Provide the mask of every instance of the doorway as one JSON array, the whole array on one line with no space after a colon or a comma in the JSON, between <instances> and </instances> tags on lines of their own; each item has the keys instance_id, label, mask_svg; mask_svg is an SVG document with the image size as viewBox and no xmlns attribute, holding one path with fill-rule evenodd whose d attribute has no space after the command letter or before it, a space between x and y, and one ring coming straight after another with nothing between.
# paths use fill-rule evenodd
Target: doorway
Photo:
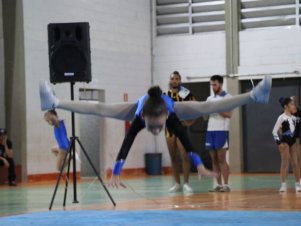
<instances>
[{"instance_id":1,"label":"doorway","mask_svg":"<svg viewBox=\"0 0 301 226\"><path fill-rule=\"evenodd\" d=\"M212 166L210 156L208 152L205 148L207 125L208 122L203 119L202 117L201 117L196 120L194 124L188 128L188 134L191 142L194 149L201 157L203 161L205 166L210 169L212 169ZM210 83L208 82L198 82L196 83L185 83L181 84L186 88L189 89L197 101L206 101L207 97L210 96ZM196 168L192 166L192 171L196 172Z\"/></svg>"},{"instance_id":2,"label":"doorway","mask_svg":"<svg viewBox=\"0 0 301 226\"><path fill-rule=\"evenodd\" d=\"M243 129L244 165L244 172L249 173L264 173L279 172L280 164L280 155L272 135L272 130L278 117L282 113L282 109L278 101L280 97L285 97L296 96L300 99L301 82L299 78L288 78L284 79L273 79L272 89L269 103L265 105L261 104L251 104L243 107ZM250 80L246 81L241 81L241 92L247 92L251 90L252 86ZM256 85L259 81L254 82Z\"/></svg>"}]
</instances>

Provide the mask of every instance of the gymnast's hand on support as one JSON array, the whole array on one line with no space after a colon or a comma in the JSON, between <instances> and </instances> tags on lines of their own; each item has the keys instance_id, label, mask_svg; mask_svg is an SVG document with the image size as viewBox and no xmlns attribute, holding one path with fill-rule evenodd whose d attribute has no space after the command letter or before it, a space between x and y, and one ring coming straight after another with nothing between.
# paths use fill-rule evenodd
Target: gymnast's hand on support
<instances>
[{"instance_id":1,"label":"gymnast's hand on support","mask_svg":"<svg viewBox=\"0 0 301 226\"><path fill-rule=\"evenodd\" d=\"M116 175L112 174L111 178L108 184L108 187L118 188L121 187L126 188L126 185L121 182L119 176L120 175Z\"/></svg>"},{"instance_id":2,"label":"gymnast's hand on support","mask_svg":"<svg viewBox=\"0 0 301 226\"><path fill-rule=\"evenodd\" d=\"M115 162L115 164L114 169L113 169L111 178L108 184L108 187L118 188L121 187L126 188L126 187L120 180L120 176L124 162L124 160L122 159L120 159Z\"/></svg>"}]
</instances>

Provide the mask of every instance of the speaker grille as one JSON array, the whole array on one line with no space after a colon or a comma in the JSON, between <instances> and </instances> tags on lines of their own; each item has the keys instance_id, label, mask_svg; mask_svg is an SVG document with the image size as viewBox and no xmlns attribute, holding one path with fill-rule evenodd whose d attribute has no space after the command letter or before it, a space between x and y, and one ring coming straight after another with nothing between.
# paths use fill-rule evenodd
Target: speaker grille
<instances>
[{"instance_id":1,"label":"speaker grille","mask_svg":"<svg viewBox=\"0 0 301 226\"><path fill-rule=\"evenodd\" d=\"M55 51L52 56L52 60L53 70L56 72L65 76L70 76L71 73L75 74L73 75L75 76L80 73L84 71L87 65L86 57L84 55L77 46L68 44L70 45L65 45ZM65 74L70 74L68 75Z\"/></svg>"},{"instance_id":2,"label":"speaker grille","mask_svg":"<svg viewBox=\"0 0 301 226\"><path fill-rule=\"evenodd\" d=\"M59 23L57 24L48 24L48 40L49 52L50 80L52 83L69 82L74 82L78 81L83 82L90 82L91 80L90 46L89 33L89 23Z\"/></svg>"}]
</instances>

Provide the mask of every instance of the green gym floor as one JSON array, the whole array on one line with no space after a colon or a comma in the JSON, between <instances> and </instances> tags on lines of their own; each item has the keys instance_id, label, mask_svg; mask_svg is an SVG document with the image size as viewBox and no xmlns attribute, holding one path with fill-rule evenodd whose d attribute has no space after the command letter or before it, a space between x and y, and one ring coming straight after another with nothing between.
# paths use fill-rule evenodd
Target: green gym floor
<instances>
[{"instance_id":1,"label":"green gym floor","mask_svg":"<svg viewBox=\"0 0 301 226\"><path fill-rule=\"evenodd\" d=\"M191 175L190 184L194 190L194 194L188 195L181 193L169 194L168 191L173 181L171 176L153 176L122 180L127 185L127 189L108 189L117 204L115 208L104 190L96 178L88 178L82 179L78 182L77 187L78 204L73 204L73 187L71 181L68 189L68 193L66 205L66 210L170 210L260 210L267 211L271 210L284 211L301 211L301 193L294 192L294 179L290 176L288 180L289 190L283 194L278 193L279 185L279 175L255 174L257 175L248 174L250 175L230 175L230 184L233 192L227 193L211 193L207 192L213 185L213 180L208 178L203 179L199 181L197 175ZM0 216L8 216L26 213L41 212L47 212L55 185L55 181L27 183L20 184L16 187L10 187L6 185L0 185ZM62 180L53 206L53 210L62 210L64 187L65 183Z\"/></svg>"}]
</instances>

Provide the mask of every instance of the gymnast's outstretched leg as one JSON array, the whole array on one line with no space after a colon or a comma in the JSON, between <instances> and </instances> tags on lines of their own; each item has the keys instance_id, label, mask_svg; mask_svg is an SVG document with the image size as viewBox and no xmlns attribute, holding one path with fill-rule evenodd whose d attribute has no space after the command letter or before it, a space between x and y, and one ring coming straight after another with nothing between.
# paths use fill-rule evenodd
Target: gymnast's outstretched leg
<instances>
[{"instance_id":1,"label":"gymnast's outstretched leg","mask_svg":"<svg viewBox=\"0 0 301 226\"><path fill-rule=\"evenodd\" d=\"M76 113L93 115L112 118L129 121L133 119L135 115L136 103L129 103L131 102L110 104L104 103L93 103L85 101L69 101L59 100L56 96L53 90L47 82L48 81L40 81L40 93L41 109L42 111L47 110L51 110L56 108L74 112Z\"/></svg>"},{"instance_id":2,"label":"gymnast's outstretched leg","mask_svg":"<svg viewBox=\"0 0 301 226\"><path fill-rule=\"evenodd\" d=\"M178 102L174 103L174 110L180 120L189 120L198 118L204 115L208 115L212 113L225 112L246 104L254 102L261 103L266 103L268 102L271 86L272 79L267 75L251 92L223 99L219 101L209 102L190 101L188 102ZM40 92L41 106L42 110L57 108L84 114L90 114L124 120L129 120L133 119L137 107L136 103L105 104L84 102L84 101L79 102L73 101L62 101L57 98L48 84L44 80L40 84Z\"/></svg>"},{"instance_id":3,"label":"gymnast's outstretched leg","mask_svg":"<svg viewBox=\"0 0 301 226\"><path fill-rule=\"evenodd\" d=\"M196 101L182 102L176 102L174 105L175 112L180 120L189 120L198 118L204 115L208 115L212 113L217 113L224 112L232 110L237 107L247 104L252 103L268 103L272 82L272 78L269 76L267 76L250 92L234 96L217 101L211 102L200 102Z\"/></svg>"}]
</instances>

